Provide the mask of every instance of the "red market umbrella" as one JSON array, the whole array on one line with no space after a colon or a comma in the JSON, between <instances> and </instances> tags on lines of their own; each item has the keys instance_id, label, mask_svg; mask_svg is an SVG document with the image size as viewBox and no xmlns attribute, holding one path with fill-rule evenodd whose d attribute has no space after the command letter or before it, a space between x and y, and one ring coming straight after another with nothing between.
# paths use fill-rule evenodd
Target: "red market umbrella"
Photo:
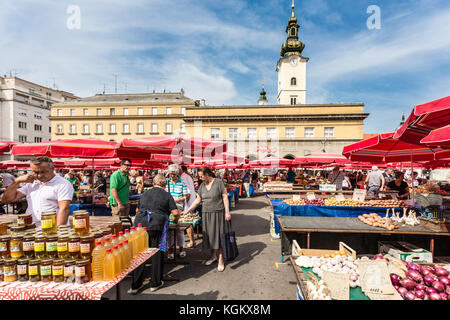
<instances>
[{"instance_id":1,"label":"red market umbrella","mask_svg":"<svg viewBox=\"0 0 450 320\"><path fill-rule=\"evenodd\" d=\"M30 161L21 161L11 160L7 160L5 161L1 161L0 163L0 167L4 169L10 170L21 169L29 169L30 167Z\"/></svg>"},{"instance_id":2,"label":"red market umbrella","mask_svg":"<svg viewBox=\"0 0 450 320\"><path fill-rule=\"evenodd\" d=\"M418 145L407 143L403 141L394 139L394 132L387 132L370 138L344 147L342 154L352 161L361 161L373 163L387 163L396 162L419 161L428 161L445 158L450 158L450 150L446 150L441 148L432 148L422 145Z\"/></svg>"},{"instance_id":3,"label":"red market umbrella","mask_svg":"<svg viewBox=\"0 0 450 320\"><path fill-rule=\"evenodd\" d=\"M434 130L429 133L431 134L428 135L419 142L422 144L424 144L430 147L450 148L450 125L447 125L447 126L440 128Z\"/></svg>"},{"instance_id":4,"label":"red market umbrella","mask_svg":"<svg viewBox=\"0 0 450 320\"><path fill-rule=\"evenodd\" d=\"M9 141L0 141L0 155L3 155L5 153L10 152L11 148L15 145L20 143L17 142Z\"/></svg>"},{"instance_id":5,"label":"red market umbrella","mask_svg":"<svg viewBox=\"0 0 450 320\"><path fill-rule=\"evenodd\" d=\"M406 142L414 144L421 144L421 140L427 136L431 131L445 126L450 125L450 96L420 105L416 106L404 124L395 132L394 139L399 139Z\"/></svg>"},{"instance_id":6,"label":"red market umbrella","mask_svg":"<svg viewBox=\"0 0 450 320\"><path fill-rule=\"evenodd\" d=\"M427 162L423 164L424 168L431 170L443 168L450 168L450 159L443 159L441 160L436 160Z\"/></svg>"},{"instance_id":7,"label":"red market umbrella","mask_svg":"<svg viewBox=\"0 0 450 320\"><path fill-rule=\"evenodd\" d=\"M120 146L120 144L116 142L112 142L95 139L69 139L67 140L60 140L37 143L26 143L13 146L12 151L12 155L23 156L32 156L36 157L41 156L46 156L55 158L70 158L75 157L95 159L102 158L113 158L117 157L117 151Z\"/></svg>"},{"instance_id":8,"label":"red market umbrella","mask_svg":"<svg viewBox=\"0 0 450 320\"><path fill-rule=\"evenodd\" d=\"M264 158L259 160L255 160L251 161L248 163L249 167L254 168L265 168L269 167L276 168L285 168L290 167L295 165L294 160L284 159L286 158L267 157L269 158Z\"/></svg>"},{"instance_id":9,"label":"red market umbrella","mask_svg":"<svg viewBox=\"0 0 450 320\"><path fill-rule=\"evenodd\" d=\"M295 160L295 164L300 165L307 165L334 164L341 164L348 163L349 161L345 156L338 154L327 153L323 153L321 154L315 154L303 157L296 158Z\"/></svg>"}]
</instances>

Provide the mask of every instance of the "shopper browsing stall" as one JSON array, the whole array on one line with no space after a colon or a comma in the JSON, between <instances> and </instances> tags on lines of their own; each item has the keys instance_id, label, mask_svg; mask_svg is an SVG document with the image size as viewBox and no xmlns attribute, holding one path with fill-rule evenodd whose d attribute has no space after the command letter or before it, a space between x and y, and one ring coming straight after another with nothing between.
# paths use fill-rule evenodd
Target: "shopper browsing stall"
<instances>
[{"instance_id":1,"label":"shopper browsing stall","mask_svg":"<svg viewBox=\"0 0 450 320\"><path fill-rule=\"evenodd\" d=\"M188 174L186 166L181 166L180 177L185 183L187 187L190 194L189 198L185 200L184 206L184 210L186 210L194 203L195 199L195 189L194 182L191 176ZM186 230L190 243L185 247L190 248L194 246L195 246L194 231L192 226L191 226Z\"/></svg>"},{"instance_id":2,"label":"shopper browsing stall","mask_svg":"<svg viewBox=\"0 0 450 320\"><path fill-rule=\"evenodd\" d=\"M39 157L31 161L31 168L32 174L24 175L17 178L13 182L2 195L2 202L6 204L13 203L23 198L26 198L28 207L26 212L32 215L33 220L38 227L41 223L41 215L43 212L56 211L57 225L63 225L67 224L70 211L70 206L73 196L74 190L70 182L54 173L54 165L52 160L47 157ZM19 186L24 183L22 187Z\"/></svg>"},{"instance_id":3,"label":"shopper browsing stall","mask_svg":"<svg viewBox=\"0 0 450 320\"><path fill-rule=\"evenodd\" d=\"M122 159L121 164L121 168L113 173L110 178L110 203L113 216L129 216L130 208L129 200L130 186L130 182L128 177L131 166L131 160L127 159Z\"/></svg>"},{"instance_id":4,"label":"shopper browsing stall","mask_svg":"<svg viewBox=\"0 0 450 320\"><path fill-rule=\"evenodd\" d=\"M329 175L328 180L330 183L331 184L335 184L336 186L336 190L342 190L343 186L343 182L345 178L345 175L343 171L342 172L338 166L336 166L335 168L334 166L332 173Z\"/></svg>"},{"instance_id":5,"label":"shopper browsing stall","mask_svg":"<svg viewBox=\"0 0 450 320\"><path fill-rule=\"evenodd\" d=\"M392 181L387 184L386 189L387 191L391 190L399 192L398 197L400 199L407 199L410 193L409 187L407 183L404 180L404 173L398 170L395 174L395 180Z\"/></svg>"},{"instance_id":6,"label":"shopper browsing stall","mask_svg":"<svg viewBox=\"0 0 450 320\"><path fill-rule=\"evenodd\" d=\"M368 188L368 195L370 196L374 196L379 194L380 190L383 190L385 185L385 181L384 177L382 173L378 168L377 166L372 166L372 171L368 174L366 178L365 183Z\"/></svg>"}]
</instances>

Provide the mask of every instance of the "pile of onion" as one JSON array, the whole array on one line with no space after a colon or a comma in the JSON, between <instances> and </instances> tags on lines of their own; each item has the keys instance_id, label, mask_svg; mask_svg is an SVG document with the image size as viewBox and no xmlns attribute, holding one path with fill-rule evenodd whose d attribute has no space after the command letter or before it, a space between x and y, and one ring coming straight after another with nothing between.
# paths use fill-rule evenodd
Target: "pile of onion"
<instances>
[{"instance_id":1,"label":"pile of onion","mask_svg":"<svg viewBox=\"0 0 450 320\"><path fill-rule=\"evenodd\" d=\"M393 285L402 297L407 300L450 300L450 284L449 271L444 268L437 266L433 267L429 266L424 266L414 263L406 263L405 264L408 270L405 277L403 278L394 273L390 274L391 281Z\"/></svg>"}]
</instances>

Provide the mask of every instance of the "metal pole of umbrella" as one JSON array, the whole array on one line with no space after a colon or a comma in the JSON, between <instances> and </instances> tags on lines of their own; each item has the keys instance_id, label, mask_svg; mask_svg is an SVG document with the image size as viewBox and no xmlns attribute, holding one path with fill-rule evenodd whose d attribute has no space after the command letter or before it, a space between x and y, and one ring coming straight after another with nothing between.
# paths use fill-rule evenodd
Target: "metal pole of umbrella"
<instances>
[{"instance_id":1,"label":"metal pole of umbrella","mask_svg":"<svg viewBox=\"0 0 450 320\"><path fill-rule=\"evenodd\" d=\"M93 168L92 175L93 173L92 180L92 187L91 191L92 195L92 215L95 216L95 210L94 193L94 177L95 169L94 162L94 158L92 158L92 170Z\"/></svg>"}]
</instances>

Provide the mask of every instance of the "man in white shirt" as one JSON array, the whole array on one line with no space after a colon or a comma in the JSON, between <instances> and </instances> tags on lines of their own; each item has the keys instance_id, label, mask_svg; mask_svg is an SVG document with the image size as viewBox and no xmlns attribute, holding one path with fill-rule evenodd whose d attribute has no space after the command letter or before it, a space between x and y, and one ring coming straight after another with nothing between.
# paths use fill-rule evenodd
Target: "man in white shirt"
<instances>
[{"instance_id":1,"label":"man in white shirt","mask_svg":"<svg viewBox=\"0 0 450 320\"><path fill-rule=\"evenodd\" d=\"M187 167L185 166L181 166L180 174L181 172L180 178L183 180L187 187L191 196L186 201L185 199L184 207L184 211L185 211L194 203L196 199L194 182L192 178L187 172ZM186 247L189 248L193 247L195 245L194 232L192 225L190 228L186 229L187 234L190 242Z\"/></svg>"},{"instance_id":2,"label":"man in white shirt","mask_svg":"<svg viewBox=\"0 0 450 320\"><path fill-rule=\"evenodd\" d=\"M31 168L32 174L24 175L17 178L14 181L5 191L2 196L2 203L12 203L26 197L28 207L26 212L31 214L37 227L41 225L41 213L47 211L56 211L57 215L57 225L67 225L70 212L70 204L72 200L74 190L70 182L56 174L55 175L53 161L47 157L39 157L31 161ZM21 187L19 185L23 183L26 183Z\"/></svg>"}]
</instances>

